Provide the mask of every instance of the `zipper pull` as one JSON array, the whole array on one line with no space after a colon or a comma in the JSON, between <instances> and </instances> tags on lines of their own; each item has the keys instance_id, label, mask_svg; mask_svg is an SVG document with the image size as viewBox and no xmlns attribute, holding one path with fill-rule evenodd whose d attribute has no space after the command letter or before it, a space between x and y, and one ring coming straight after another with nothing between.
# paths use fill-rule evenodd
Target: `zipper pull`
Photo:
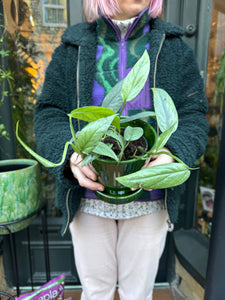
<instances>
[{"instance_id":1,"label":"zipper pull","mask_svg":"<svg viewBox=\"0 0 225 300\"><path fill-rule=\"evenodd\" d=\"M172 232L174 229L174 224L169 220L171 219L167 219L168 229L169 232Z\"/></svg>"}]
</instances>

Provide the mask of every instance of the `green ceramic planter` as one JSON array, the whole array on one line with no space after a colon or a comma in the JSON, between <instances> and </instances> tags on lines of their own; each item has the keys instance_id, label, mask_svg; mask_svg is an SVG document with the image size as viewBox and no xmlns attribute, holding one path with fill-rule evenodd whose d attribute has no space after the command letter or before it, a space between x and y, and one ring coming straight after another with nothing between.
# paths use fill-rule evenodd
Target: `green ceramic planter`
<instances>
[{"instance_id":1,"label":"green ceramic planter","mask_svg":"<svg viewBox=\"0 0 225 300\"><path fill-rule=\"evenodd\" d=\"M138 199L142 192L142 189L139 189L132 193L130 189L124 186L117 182L115 178L133 173L141 169L145 162L144 160L137 159L133 159L125 161L116 162L116 161L101 159L99 158L93 161L93 165L99 176L99 181L103 184L105 188L104 192L95 192L100 199L109 203L117 204L121 204L128 203L137 199ZM156 138L156 133L152 126L145 122L141 120L136 120L131 122L123 123L123 127L131 126L134 127L142 127L144 131L144 136L148 144L148 151L152 148L155 142Z\"/></svg>"},{"instance_id":2,"label":"green ceramic planter","mask_svg":"<svg viewBox=\"0 0 225 300\"><path fill-rule=\"evenodd\" d=\"M39 197L40 189L40 177L38 164L35 160L23 159L16 159L14 160L6 160L0 161L0 224L7 225L12 232L20 230L28 226L32 221L34 217L26 218L30 215L36 211L40 208L42 204ZM0 227L0 234L7 234L8 231ZM28 219L22 220L24 218Z\"/></svg>"}]
</instances>

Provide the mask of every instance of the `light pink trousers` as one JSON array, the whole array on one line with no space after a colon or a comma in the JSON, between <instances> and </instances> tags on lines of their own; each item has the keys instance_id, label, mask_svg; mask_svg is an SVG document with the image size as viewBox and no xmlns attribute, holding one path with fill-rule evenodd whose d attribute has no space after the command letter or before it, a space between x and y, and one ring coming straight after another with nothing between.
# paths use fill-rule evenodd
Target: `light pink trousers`
<instances>
[{"instance_id":1,"label":"light pink trousers","mask_svg":"<svg viewBox=\"0 0 225 300\"><path fill-rule=\"evenodd\" d=\"M152 296L155 279L158 268L159 260L164 248L168 228L167 223L168 213L164 210L152 214L126 220L115 220L103 218L80 212L77 213L70 225L70 229L74 248L76 266L79 275L83 290L81 300L113 300L117 282L119 286L119 294L121 300L152 300Z\"/></svg>"}]
</instances>

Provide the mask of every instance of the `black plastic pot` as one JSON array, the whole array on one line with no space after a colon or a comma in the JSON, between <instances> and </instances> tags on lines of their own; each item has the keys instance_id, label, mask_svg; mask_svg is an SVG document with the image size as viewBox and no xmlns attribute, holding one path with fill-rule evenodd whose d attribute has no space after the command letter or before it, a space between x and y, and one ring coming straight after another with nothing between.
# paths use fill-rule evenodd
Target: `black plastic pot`
<instances>
[{"instance_id":1,"label":"black plastic pot","mask_svg":"<svg viewBox=\"0 0 225 300\"><path fill-rule=\"evenodd\" d=\"M99 176L99 182L103 184L105 188L104 192L95 191L98 198L109 203L118 204L125 204L138 199L142 192L142 189L139 189L133 192L132 192L130 188L124 186L117 182L116 178L122 176L130 174L135 172L139 170L144 166L145 160L137 159L132 159L125 161L121 161L117 162L112 160L102 159L99 158L93 161L93 165ZM124 128L128 127L126 126L139 127L143 128L144 132L144 137L147 143L147 150L150 150L154 145L157 136L155 131L153 127L146 122L142 120L136 120L122 124Z\"/></svg>"}]
</instances>

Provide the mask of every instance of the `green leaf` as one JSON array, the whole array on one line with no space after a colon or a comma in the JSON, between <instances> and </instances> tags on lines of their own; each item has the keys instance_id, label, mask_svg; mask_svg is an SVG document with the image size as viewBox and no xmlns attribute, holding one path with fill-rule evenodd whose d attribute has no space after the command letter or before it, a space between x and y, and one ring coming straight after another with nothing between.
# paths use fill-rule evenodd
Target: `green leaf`
<instances>
[{"instance_id":1,"label":"green leaf","mask_svg":"<svg viewBox=\"0 0 225 300\"><path fill-rule=\"evenodd\" d=\"M67 151L68 150L68 146L72 144L70 141L66 142L63 153L61 161L58 163L54 163L44 158L36 153L20 139L18 132L19 126L19 120L16 125L16 136L18 140L25 149L37 160L43 165L46 167L55 167L59 166L63 164L65 160Z\"/></svg>"},{"instance_id":2,"label":"green leaf","mask_svg":"<svg viewBox=\"0 0 225 300\"><path fill-rule=\"evenodd\" d=\"M110 126L116 116L115 114L111 116L104 118L99 119L86 125L80 132L77 138L76 142L76 146L79 150L80 155L82 153L89 154L97 145L100 141L102 137L106 132Z\"/></svg>"},{"instance_id":3,"label":"green leaf","mask_svg":"<svg viewBox=\"0 0 225 300\"><path fill-rule=\"evenodd\" d=\"M140 127L135 127L127 126L124 132L124 137L126 141L133 141L137 140L142 136L144 132L142 128Z\"/></svg>"},{"instance_id":4,"label":"green leaf","mask_svg":"<svg viewBox=\"0 0 225 300\"><path fill-rule=\"evenodd\" d=\"M122 97L124 102L130 101L134 99L140 92L144 86L149 74L150 66L150 61L149 56L147 50L145 50L143 55L142 56L134 66L125 78L124 81L121 92Z\"/></svg>"},{"instance_id":5,"label":"green leaf","mask_svg":"<svg viewBox=\"0 0 225 300\"><path fill-rule=\"evenodd\" d=\"M93 152L99 155L107 156L111 158L116 161L118 161L118 158L114 152L109 145L106 144L102 142L99 142L97 146L93 149Z\"/></svg>"},{"instance_id":6,"label":"green leaf","mask_svg":"<svg viewBox=\"0 0 225 300\"><path fill-rule=\"evenodd\" d=\"M10 52L9 50L0 50L0 55L3 57L9 56Z\"/></svg>"},{"instance_id":7,"label":"green leaf","mask_svg":"<svg viewBox=\"0 0 225 300\"><path fill-rule=\"evenodd\" d=\"M158 88L152 88L153 94L155 113L156 111L157 122L160 129L163 132L167 130L172 126L174 125L174 132L177 128L178 124L178 116L177 111L172 99L166 91L162 89Z\"/></svg>"},{"instance_id":8,"label":"green leaf","mask_svg":"<svg viewBox=\"0 0 225 300\"><path fill-rule=\"evenodd\" d=\"M104 99L102 103L102 107L108 108L112 110L116 113L118 112L120 108L123 104L123 100L121 95L121 91L123 83L123 80L121 80L111 89Z\"/></svg>"},{"instance_id":9,"label":"green leaf","mask_svg":"<svg viewBox=\"0 0 225 300\"><path fill-rule=\"evenodd\" d=\"M4 91L2 92L3 96L8 96L8 91Z\"/></svg>"},{"instance_id":10,"label":"green leaf","mask_svg":"<svg viewBox=\"0 0 225 300\"><path fill-rule=\"evenodd\" d=\"M164 147L164 146L167 142L174 131L175 124L173 125L168 129L160 134L157 138L156 142L154 146L154 149L157 151L163 147Z\"/></svg>"},{"instance_id":11,"label":"green leaf","mask_svg":"<svg viewBox=\"0 0 225 300\"><path fill-rule=\"evenodd\" d=\"M119 130L120 128L119 121L119 117L114 114L116 113L112 110L108 108L95 106L88 106L84 107L78 108L74 110L69 114L68 115L69 117L79 119L88 122L92 122L102 118L106 118L106 117L114 115L115 116L112 124Z\"/></svg>"},{"instance_id":12,"label":"green leaf","mask_svg":"<svg viewBox=\"0 0 225 300\"><path fill-rule=\"evenodd\" d=\"M165 164L149 167L128 175L116 178L117 181L123 185L132 188L139 188L139 184L140 186L146 189L162 189L171 187L179 185L186 181L190 175L190 171L187 166L181 163L168 163L170 164Z\"/></svg>"},{"instance_id":13,"label":"green leaf","mask_svg":"<svg viewBox=\"0 0 225 300\"><path fill-rule=\"evenodd\" d=\"M119 143L119 147L122 149L124 149L126 143L124 138L123 137L119 132L111 130L108 130L106 134L107 137L109 137L109 136L113 138Z\"/></svg>"},{"instance_id":14,"label":"green leaf","mask_svg":"<svg viewBox=\"0 0 225 300\"><path fill-rule=\"evenodd\" d=\"M156 115L155 112L148 111L144 111L128 117L126 117L120 120L120 124L128 122L139 119L142 119L146 118L151 117L155 118Z\"/></svg>"},{"instance_id":15,"label":"green leaf","mask_svg":"<svg viewBox=\"0 0 225 300\"><path fill-rule=\"evenodd\" d=\"M82 167L87 166L85 165L89 164L99 156L95 154L88 154L83 160L81 164Z\"/></svg>"}]
</instances>

